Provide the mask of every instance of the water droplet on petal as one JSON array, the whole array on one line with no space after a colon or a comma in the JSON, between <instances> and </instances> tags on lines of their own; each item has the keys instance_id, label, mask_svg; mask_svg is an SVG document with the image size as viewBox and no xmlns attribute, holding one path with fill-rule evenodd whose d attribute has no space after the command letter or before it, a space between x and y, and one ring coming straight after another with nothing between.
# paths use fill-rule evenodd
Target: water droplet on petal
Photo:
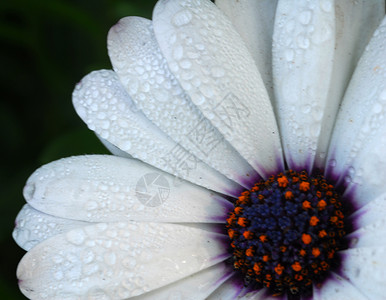
<instances>
[{"instance_id":1,"label":"water droplet on petal","mask_svg":"<svg viewBox=\"0 0 386 300\"><path fill-rule=\"evenodd\" d=\"M188 24L190 23L192 19L192 15L190 11L188 10L181 10L174 15L172 19L172 24L177 27L183 26Z\"/></svg>"}]
</instances>

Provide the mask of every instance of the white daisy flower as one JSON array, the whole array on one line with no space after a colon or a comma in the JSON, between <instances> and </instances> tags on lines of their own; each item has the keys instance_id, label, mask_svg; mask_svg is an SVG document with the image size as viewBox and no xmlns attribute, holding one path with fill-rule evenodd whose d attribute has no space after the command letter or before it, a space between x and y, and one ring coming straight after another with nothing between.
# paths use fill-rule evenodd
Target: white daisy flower
<instances>
[{"instance_id":1,"label":"white daisy flower","mask_svg":"<svg viewBox=\"0 0 386 300\"><path fill-rule=\"evenodd\" d=\"M62 159L41 167L28 180L24 192L27 203L17 217L14 238L19 245L28 251L18 266L17 274L21 291L30 299L365 299L384 299L386 271L385 217L386 179L386 26L384 1L342 0L288 1L221 0L214 4L207 0L160 0L154 9L152 21L137 17L122 18L109 32L108 48L114 71L106 70L92 72L77 85L73 94L74 107L79 115L114 155L87 155Z\"/></svg>"}]
</instances>

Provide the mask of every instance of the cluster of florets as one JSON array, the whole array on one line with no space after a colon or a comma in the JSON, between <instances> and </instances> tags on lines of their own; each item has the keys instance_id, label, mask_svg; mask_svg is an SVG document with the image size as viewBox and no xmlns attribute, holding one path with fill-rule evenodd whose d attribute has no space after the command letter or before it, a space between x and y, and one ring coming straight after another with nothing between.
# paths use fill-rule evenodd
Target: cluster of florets
<instances>
[{"instance_id":1,"label":"cluster of florets","mask_svg":"<svg viewBox=\"0 0 386 300\"><path fill-rule=\"evenodd\" d=\"M344 213L339 195L331 184L327 182L321 174L310 178L306 171L298 172L291 170L272 176L267 180L256 183L250 191L244 191L234 204L234 209L229 215L226 226L230 241L233 267L243 275L245 285L255 288L267 287L275 295L287 294L292 295L309 295L312 291L312 285L323 281L331 267L338 263L336 252L344 247L342 241L346 233Z\"/></svg>"}]
</instances>

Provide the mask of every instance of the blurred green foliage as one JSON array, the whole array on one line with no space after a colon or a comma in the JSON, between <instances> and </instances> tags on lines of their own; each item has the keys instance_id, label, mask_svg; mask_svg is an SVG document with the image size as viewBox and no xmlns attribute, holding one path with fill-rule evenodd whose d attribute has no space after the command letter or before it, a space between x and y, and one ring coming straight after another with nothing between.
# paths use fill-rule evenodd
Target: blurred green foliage
<instances>
[{"instance_id":1,"label":"blurred green foliage","mask_svg":"<svg viewBox=\"0 0 386 300\"><path fill-rule=\"evenodd\" d=\"M19 291L15 274L17 264L24 253L13 241L11 235L15 217L24 203L22 188L29 175L41 165L62 157L88 153L107 153L92 132L88 131L72 107L71 96L74 85L85 75L94 69L111 68L106 49L106 38L109 28L122 17L129 15L136 15L150 18L156 0L93 0L0 0L0 54L1 78L0 125L1 155L2 159L0 175L1 198L0 221L0 299L25 299Z\"/></svg>"}]
</instances>

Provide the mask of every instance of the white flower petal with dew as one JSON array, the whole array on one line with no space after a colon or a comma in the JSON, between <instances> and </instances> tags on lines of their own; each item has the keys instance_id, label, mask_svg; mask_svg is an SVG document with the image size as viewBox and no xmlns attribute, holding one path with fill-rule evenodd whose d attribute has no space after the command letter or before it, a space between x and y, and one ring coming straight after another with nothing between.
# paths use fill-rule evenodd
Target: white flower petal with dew
<instances>
[{"instance_id":1,"label":"white flower petal with dew","mask_svg":"<svg viewBox=\"0 0 386 300\"><path fill-rule=\"evenodd\" d=\"M329 300L333 299L346 300L368 300L369 298L363 295L352 283L340 276L332 272L332 278L325 283L321 289L314 287L314 300Z\"/></svg>"},{"instance_id":2,"label":"white flower petal with dew","mask_svg":"<svg viewBox=\"0 0 386 300\"><path fill-rule=\"evenodd\" d=\"M235 278L231 277L218 288L210 295L207 298L207 300L215 300L219 299L224 300L230 300L237 299L237 298L240 293L242 288L237 286L234 282L233 279Z\"/></svg>"},{"instance_id":3,"label":"white flower petal with dew","mask_svg":"<svg viewBox=\"0 0 386 300\"><path fill-rule=\"evenodd\" d=\"M329 157L329 172L341 174L346 177L340 179L352 184L359 208L374 199L381 193L385 193L386 163L385 155L386 139L386 54L385 50L386 44L386 17L377 29L359 62L345 95L331 142Z\"/></svg>"},{"instance_id":4,"label":"white flower petal with dew","mask_svg":"<svg viewBox=\"0 0 386 300\"><path fill-rule=\"evenodd\" d=\"M294 6L292 1L283 0L279 2L276 13L275 28L273 38L273 72L276 109L287 162L290 167L310 168L314 164L319 168L324 167L329 142L340 100L346 87L354 66L374 30L384 15L384 7L380 1L364 6L369 1L338 1L334 2L330 0L306 1L298 1ZM363 28L365 23L365 31L357 27Z\"/></svg>"},{"instance_id":5,"label":"white flower petal with dew","mask_svg":"<svg viewBox=\"0 0 386 300\"><path fill-rule=\"evenodd\" d=\"M135 17L127 17L122 19L110 30L108 38L109 53L114 69L123 85L135 103L153 123L177 143L188 150L198 158L227 177L241 184L246 177L255 178L255 172L237 152L200 112L195 106L169 70L167 64L160 51L154 35L151 20Z\"/></svg>"},{"instance_id":6,"label":"white flower petal with dew","mask_svg":"<svg viewBox=\"0 0 386 300\"><path fill-rule=\"evenodd\" d=\"M263 177L281 169L283 165L279 134L271 104L263 82L252 58L241 38L232 25L216 7L208 1L193 1L179 0L161 1L156 4L153 14L154 31L161 50L169 65L170 69L194 103L219 131L223 134L225 138ZM192 75L188 80L184 76L184 67L185 63L190 64L187 71ZM191 52L197 53L197 57L193 59L187 55Z\"/></svg>"},{"instance_id":7,"label":"white flower petal with dew","mask_svg":"<svg viewBox=\"0 0 386 300\"><path fill-rule=\"evenodd\" d=\"M171 284L148 293L131 298L134 300L151 300L155 299L159 300L180 299L192 300L199 299L206 299L209 295L226 281L233 273L225 263L220 263Z\"/></svg>"},{"instance_id":8,"label":"white flower petal with dew","mask_svg":"<svg viewBox=\"0 0 386 300\"><path fill-rule=\"evenodd\" d=\"M386 247L382 246L376 247L355 248L342 251L342 253L345 257L345 263L342 272L344 277L349 278L350 282L368 298L371 299L382 299L385 295L385 287L384 280L386 277L386 262L385 258L386 252Z\"/></svg>"},{"instance_id":9,"label":"white flower petal with dew","mask_svg":"<svg viewBox=\"0 0 386 300\"><path fill-rule=\"evenodd\" d=\"M169 284L207 268L226 259L229 255L219 241L221 236L194 228L173 224L128 222L130 223L100 223L69 231L64 234L57 235L34 247L27 253L18 266L17 275L20 281L20 287L26 296L32 299L73 299L87 297L93 298L94 292L113 299L122 299L135 296Z\"/></svg>"},{"instance_id":10,"label":"white flower petal with dew","mask_svg":"<svg viewBox=\"0 0 386 300\"><path fill-rule=\"evenodd\" d=\"M216 1L221 10L207 0L159 0L155 8L152 21L136 17L125 17L109 31L108 48L114 71L102 70L93 72L83 78L73 93L73 104L81 118L115 156L89 155L63 159L41 167L29 178L24 193L28 203L19 213L13 235L16 242L28 252L19 264L17 274L22 292L31 299L169 299L174 297L186 299L278 299L268 295L266 289L251 292L242 286L225 260L229 258L227 239L217 224L224 222L231 205L226 195L235 197L257 177L256 172L265 177L287 166L296 168L323 169L352 197L356 211L347 217L355 226L349 234L349 247L338 254L343 257L342 264L321 286L314 285L313 299L381 299L386 292L385 279L385 185L386 179L384 151L386 146L385 115L386 26L384 1L349 0L281 1L224 0ZM201 135L204 129L211 144Z\"/></svg>"},{"instance_id":11,"label":"white flower petal with dew","mask_svg":"<svg viewBox=\"0 0 386 300\"><path fill-rule=\"evenodd\" d=\"M76 111L86 124L102 138L121 150L127 152L132 156L169 173L225 194L233 190L237 190L238 185L217 172L188 152L180 145L169 138L157 127L146 118L137 108L119 81L117 76L114 72L106 70L92 72L83 78L74 91L73 96L73 101Z\"/></svg>"},{"instance_id":12,"label":"white flower petal with dew","mask_svg":"<svg viewBox=\"0 0 386 300\"><path fill-rule=\"evenodd\" d=\"M155 222L221 222L225 217L232 204L214 192L182 180L176 185L176 177L136 160L107 155L90 155L65 158L48 164L35 171L28 180L24 191L24 197L31 206L45 213L59 217L94 222L140 221Z\"/></svg>"},{"instance_id":13,"label":"white flower petal with dew","mask_svg":"<svg viewBox=\"0 0 386 300\"><path fill-rule=\"evenodd\" d=\"M31 207L30 205L26 204L20 211L15 222L15 228L13 232L13 238L20 247L27 251L28 251L36 245L53 236L78 228L91 224L87 222L66 218L59 218L52 215L46 214Z\"/></svg>"},{"instance_id":14,"label":"white flower petal with dew","mask_svg":"<svg viewBox=\"0 0 386 300\"><path fill-rule=\"evenodd\" d=\"M272 102L273 100L272 63L272 38L274 23L276 9L278 0L265 0L261 1L251 0L232 1L226 0L216 1L216 5L220 8L231 21L238 33L240 34L248 49L254 59L259 70L270 98Z\"/></svg>"}]
</instances>

